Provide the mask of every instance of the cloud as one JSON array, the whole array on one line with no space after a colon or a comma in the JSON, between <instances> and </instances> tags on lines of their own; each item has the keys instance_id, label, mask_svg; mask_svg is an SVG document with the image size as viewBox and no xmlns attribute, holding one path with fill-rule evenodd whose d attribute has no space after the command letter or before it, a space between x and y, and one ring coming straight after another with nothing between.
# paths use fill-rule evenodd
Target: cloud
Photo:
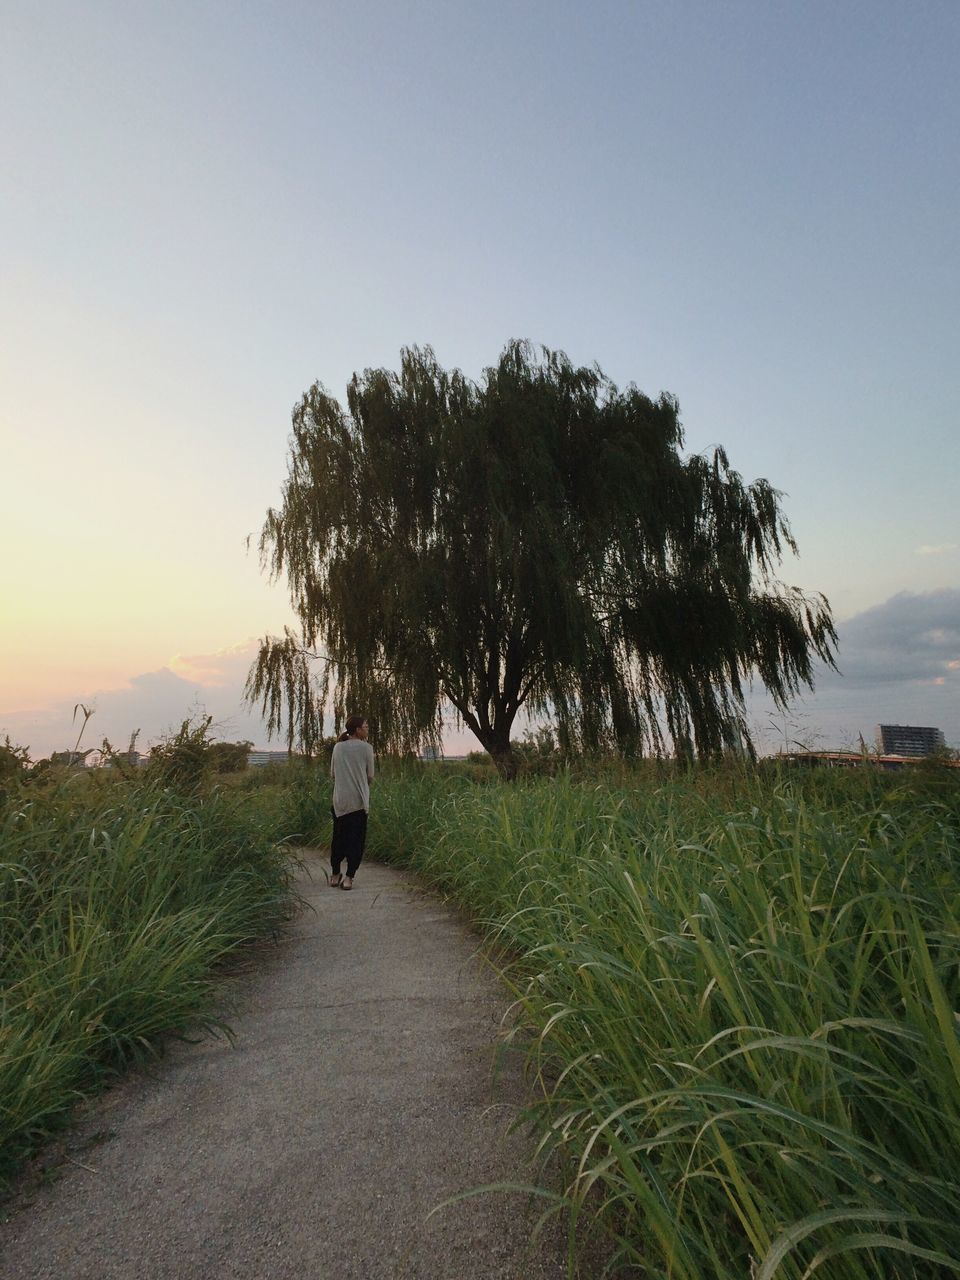
<instances>
[{"instance_id":1,"label":"cloud","mask_svg":"<svg viewBox=\"0 0 960 1280\"><path fill-rule=\"evenodd\" d=\"M908 723L941 727L948 742L960 744L960 590L943 589L926 593L902 592L838 625L838 672L821 667L814 693L797 700L786 717L774 712L769 697L756 690L749 701L752 717L761 741L771 746L776 736L808 745L855 746L860 734L871 743L877 723Z\"/></svg>"},{"instance_id":2,"label":"cloud","mask_svg":"<svg viewBox=\"0 0 960 1280\"><path fill-rule=\"evenodd\" d=\"M957 549L958 544L950 542L938 544L924 544L914 550L916 555L932 556L945 554Z\"/></svg>"},{"instance_id":3,"label":"cloud","mask_svg":"<svg viewBox=\"0 0 960 1280\"><path fill-rule=\"evenodd\" d=\"M946 589L925 593L902 592L839 625L838 673L822 666L814 693L796 701L785 717L776 712L762 687L754 690L747 703L760 750L775 749L789 741L811 746L855 746L860 735L871 742L878 722L932 725L942 729L949 743L960 744L960 590ZM268 740L261 716L242 705L245 677L258 648L251 638L206 654L176 655L166 667L132 676L123 687L79 694L68 701L29 712L0 714L0 740L4 733L30 749L33 759L73 745L80 727L70 724L75 701L96 707L83 739L84 746L97 746L105 736L116 746L126 746L134 729L142 730L138 742L142 750L177 728L191 713L213 715L216 737L227 741L246 739L264 747ZM475 748L472 738L450 734L450 750Z\"/></svg>"},{"instance_id":4,"label":"cloud","mask_svg":"<svg viewBox=\"0 0 960 1280\"><path fill-rule=\"evenodd\" d=\"M960 590L942 589L926 593L901 592L882 604L862 612L839 626L838 664L843 677L831 673L824 676L824 683L870 684L929 683L955 672L960 661Z\"/></svg>"},{"instance_id":5,"label":"cloud","mask_svg":"<svg viewBox=\"0 0 960 1280\"><path fill-rule=\"evenodd\" d=\"M257 649L257 641L248 640L225 647L211 654L172 659L169 666L132 676L122 687L92 691L71 700L30 711L0 714L0 738L8 733L13 741L29 747L33 759L73 746L80 726L72 724L73 705L78 701L95 709L83 736L83 746L98 746L105 736L115 746L126 746L133 731L139 729L138 746L142 751L177 729L184 719L198 715L213 715L213 735L220 740L249 740L262 747L268 741L262 717L243 705L243 685Z\"/></svg>"},{"instance_id":6,"label":"cloud","mask_svg":"<svg viewBox=\"0 0 960 1280\"><path fill-rule=\"evenodd\" d=\"M189 682L205 687L221 687L230 684L237 674L238 660L242 661L244 678L256 651L256 643L252 638L216 651L212 654L188 656L177 654L170 660L169 667L176 675Z\"/></svg>"}]
</instances>

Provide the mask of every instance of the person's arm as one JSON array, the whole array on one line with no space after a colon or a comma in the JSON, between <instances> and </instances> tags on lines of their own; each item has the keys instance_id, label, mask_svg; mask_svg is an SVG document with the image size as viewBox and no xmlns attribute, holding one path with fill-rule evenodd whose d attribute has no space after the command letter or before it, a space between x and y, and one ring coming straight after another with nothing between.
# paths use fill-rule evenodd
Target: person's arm
<instances>
[{"instance_id":1,"label":"person's arm","mask_svg":"<svg viewBox=\"0 0 960 1280\"><path fill-rule=\"evenodd\" d=\"M336 748L336 743L331 753L330 771L330 777L335 780L334 756Z\"/></svg>"},{"instance_id":2,"label":"person's arm","mask_svg":"<svg viewBox=\"0 0 960 1280\"><path fill-rule=\"evenodd\" d=\"M375 757L373 749L369 744L367 744L369 749L367 763L367 773L368 781L372 782L374 778L375 768Z\"/></svg>"}]
</instances>

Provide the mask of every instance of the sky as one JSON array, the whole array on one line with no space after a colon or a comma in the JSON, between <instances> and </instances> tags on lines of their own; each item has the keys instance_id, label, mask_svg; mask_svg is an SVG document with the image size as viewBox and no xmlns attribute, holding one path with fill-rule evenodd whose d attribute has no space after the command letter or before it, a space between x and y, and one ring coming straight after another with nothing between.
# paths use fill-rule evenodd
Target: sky
<instances>
[{"instance_id":1,"label":"sky","mask_svg":"<svg viewBox=\"0 0 960 1280\"><path fill-rule=\"evenodd\" d=\"M0 2L0 165L0 535L0 730L38 756L71 743L73 706L95 706L84 743L155 741L193 711L212 713L223 736L267 743L262 724L241 707L240 690L259 638L293 620L284 588L261 573L254 543L268 508L280 500L293 404L315 380L340 396L355 369L397 366L403 345L432 344L440 361L477 379L510 338L524 337L601 367L618 384L677 395L691 453L722 443L738 471L778 487L802 554L781 566L784 581L827 594L840 630L839 667L784 717L756 690L749 707L761 740L849 746L881 720L935 725L960 746L960 329L956 316L960 285L960 7L954 1L654 0L291 3Z\"/></svg>"}]
</instances>

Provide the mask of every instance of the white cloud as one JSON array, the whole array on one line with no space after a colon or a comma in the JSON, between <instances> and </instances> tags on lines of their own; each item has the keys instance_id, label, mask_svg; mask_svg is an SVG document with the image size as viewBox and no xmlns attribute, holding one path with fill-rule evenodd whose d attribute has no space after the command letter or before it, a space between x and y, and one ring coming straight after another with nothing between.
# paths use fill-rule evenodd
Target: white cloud
<instances>
[{"instance_id":1,"label":"white cloud","mask_svg":"<svg viewBox=\"0 0 960 1280\"><path fill-rule=\"evenodd\" d=\"M244 676L256 652L258 642L250 638L218 650L212 654L187 656L177 654L170 660L169 667L176 675L189 682L205 687L221 687L229 684L237 675L238 659L242 660Z\"/></svg>"},{"instance_id":2,"label":"white cloud","mask_svg":"<svg viewBox=\"0 0 960 1280\"><path fill-rule=\"evenodd\" d=\"M933 556L946 554L957 549L958 544L953 542L948 542L939 544L924 544L915 549L915 555Z\"/></svg>"}]
</instances>

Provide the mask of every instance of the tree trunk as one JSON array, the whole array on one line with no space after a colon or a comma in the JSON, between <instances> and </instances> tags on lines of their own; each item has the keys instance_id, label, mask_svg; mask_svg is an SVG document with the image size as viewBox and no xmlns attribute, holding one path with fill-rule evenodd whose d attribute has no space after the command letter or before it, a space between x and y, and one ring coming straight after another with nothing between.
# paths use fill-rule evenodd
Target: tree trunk
<instances>
[{"instance_id":1,"label":"tree trunk","mask_svg":"<svg viewBox=\"0 0 960 1280\"><path fill-rule=\"evenodd\" d=\"M509 742L504 749L496 750L487 748L496 766L501 781L510 782L515 781L517 776L518 764Z\"/></svg>"},{"instance_id":2,"label":"tree trunk","mask_svg":"<svg viewBox=\"0 0 960 1280\"><path fill-rule=\"evenodd\" d=\"M516 710L508 717L501 715L499 725L495 720L492 725L485 715L482 721L463 703L450 698L465 722L489 755L496 767L501 780L511 782L517 778L518 762L513 752L509 736Z\"/></svg>"},{"instance_id":3,"label":"tree trunk","mask_svg":"<svg viewBox=\"0 0 960 1280\"><path fill-rule=\"evenodd\" d=\"M493 761L497 769L499 776L502 781L512 782L517 778L518 762L512 750L509 733L498 732L494 729L485 732L478 727L474 732Z\"/></svg>"}]
</instances>

